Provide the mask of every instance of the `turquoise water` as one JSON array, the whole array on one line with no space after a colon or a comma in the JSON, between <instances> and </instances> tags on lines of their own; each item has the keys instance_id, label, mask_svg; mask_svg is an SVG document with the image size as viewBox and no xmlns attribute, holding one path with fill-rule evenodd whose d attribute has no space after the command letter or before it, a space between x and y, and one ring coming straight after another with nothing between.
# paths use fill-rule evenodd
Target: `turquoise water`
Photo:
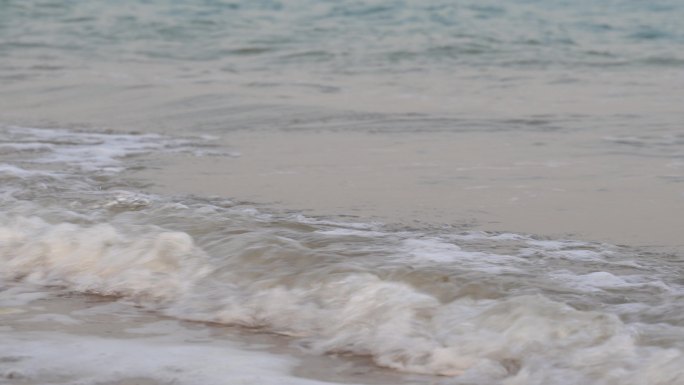
<instances>
[{"instance_id":1,"label":"turquoise water","mask_svg":"<svg viewBox=\"0 0 684 385\"><path fill-rule=\"evenodd\" d=\"M419 114L430 119L409 122L422 130L464 127L453 119L468 119L466 126L489 128L503 124L489 121L493 116L515 130L523 122L547 121L551 127L591 127L592 131L633 126L666 127L666 135L679 128L684 77L684 3L676 0L652 2L623 1L348 1L344 2L295 0L283 2L271 1L129 1L91 2L69 1L0 1L0 97L5 105L5 121L35 113L34 106L41 105L41 118L65 123L75 109L93 111L91 116L78 112L77 124L107 126L143 126L151 119L142 109L161 115L177 115L165 127L225 129L225 110L237 115L256 108L259 112L241 119L240 128L281 125L265 117L264 106L295 106L301 110L283 112L292 121L321 120L344 111L344 120L359 120L359 113ZM376 127L377 116L364 116L360 119ZM641 134L640 128L618 135ZM184 123L178 125L180 112L186 114ZM124 114L132 119L118 124ZM321 107L336 110L322 113ZM434 119L449 118L445 124Z\"/></svg>"},{"instance_id":2,"label":"turquoise water","mask_svg":"<svg viewBox=\"0 0 684 385\"><path fill-rule=\"evenodd\" d=\"M620 67L638 67L646 70L684 66L684 3L676 0L651 2L635 1L458 1L292 1L200 1L192 2L170 1L1 1L0 6L0 52L6 58L31 58L48 62L66 57L76 60L163 61L186 65L199 61L213 62L226 71L270 71L292 66L328 73L428 71L435 70L453 71L462 66L528 68L541 69L561 67L598 71Z\"/></svg>"}]
</instances>

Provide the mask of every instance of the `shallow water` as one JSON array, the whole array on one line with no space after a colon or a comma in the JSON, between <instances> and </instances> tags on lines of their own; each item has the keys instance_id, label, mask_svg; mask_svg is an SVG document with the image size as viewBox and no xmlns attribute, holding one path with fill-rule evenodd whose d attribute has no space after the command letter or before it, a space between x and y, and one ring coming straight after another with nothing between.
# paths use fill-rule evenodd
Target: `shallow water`
<instances>
[{"instance_id":1,"label":"shallow water","mask_svg":"<svg viewBox=\"0 0 684 385\"><path fill-rule=\"evenodd\" d=\"M684 213L683 65L684 9L677 0L648 3L624 0L589 2L424 2L402 1L328 2L104 2L0 1L0 382L12 384L193 383L291 383L584 384L684 384L684 313L681 304Z\"/></svg>"},{"instance_id":2,"label":"shallow water","mask_svg":"<svg viewBox=\"0 0 684 385\"><path fill-rule=\"evenodd\" d=\"M566 376L564 383L673 383L681 379L682 319L676 300L682 294L680 258L666 255L646 255L628 247L517 234L445 229L423 230L274 213L222 198L170 197L140 193L134 182L126 178L127 169L135 169L147 152L168 151L204 156L208 147L215 158L231 156L201 138L177 138L145 134L114 134L4 127L3 160L14 160L1 169L3 186L1 242L2 274L8 285L12 282L125 298L159 314L181 319L244 326L292 337L292 343L311 353L341 353L368 356L378 365L412 373L453 376L451 383L547 383ZM5 305L5 313L22 312L31 302Z\"/></svg>"}]
</instances>

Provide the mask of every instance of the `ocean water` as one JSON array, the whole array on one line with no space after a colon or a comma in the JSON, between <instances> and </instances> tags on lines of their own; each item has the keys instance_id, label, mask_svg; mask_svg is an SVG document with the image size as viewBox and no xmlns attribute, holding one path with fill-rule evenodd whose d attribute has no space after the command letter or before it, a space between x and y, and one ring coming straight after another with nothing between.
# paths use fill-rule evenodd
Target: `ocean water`
<instances>
[{"instance_id":1,"label":"ocean water","mask_svg":"<svg viewBox=\"0 0 684 385\"><path fill-rule=\"evenodd\" d=\"M0 384L386 384L627 385L684 384L684 218L684 4L680 1L370 1L0 1Z\"/></svg>"},{"instance_id":2,"label":"ocean water","mask_svg":"<svg viewBox=\"0 0 684 385\"><path fill-rule=\"evenodd\" d=\"M95 59L129 61L164 60L177 63L216 62L217 69L228 71L273 71L275 67L303 67L308 70L343 74L453 69L456 65L545 69L553 66L586 69L597 67L676 67L684 62L681 51L677 49L684 41L684 32L679 18L683 5L677 1L642 2L629 0L572 2L557 0L547 1L480 2L356 1L341 2L296 0L283 2L275 1L232 2L218 1L179 2L141 1L105 2L86 4L75 1L4 1L2 5L3 53L11 57L67 57L89 61Z\"/></svg>"}]
</instances>

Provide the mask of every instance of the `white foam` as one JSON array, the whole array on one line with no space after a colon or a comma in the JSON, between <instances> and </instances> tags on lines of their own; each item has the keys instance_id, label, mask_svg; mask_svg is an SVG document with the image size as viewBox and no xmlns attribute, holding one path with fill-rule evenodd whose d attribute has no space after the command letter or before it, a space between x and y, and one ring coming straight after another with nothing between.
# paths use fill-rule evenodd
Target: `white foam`
<instances>
[{"instance_id":1,"label":"white foam","mask_svg":"<svg viewBox=\"0 0 684 385\"><path fill-rule=\"evenodd\" d=\"M8 153L13 152L34 152L49 151L53 149L54 145L43 143L27 142L29 143L4 143L0 144L0 154Z\"/></svg>"},{"instance_id":2,"label":"white foam","mask_svg":"<svg viewBox=\"0 0 684 385\"><path fill-rule=\"evenodd\" d=\"M588 246L588 244L583 242L574 241L558 240L533 240L531 239L526 242L530 245L544 250L560 250L568 248L576 248L581 247Z\"/></svg>"},{"instance_id":3,"label":"white foam","mask_svg":"<svg viewBox=\"0 0 684 385\"><path fill-rule=\"evenodd\" d=\"M378 230L381 224L376 222L365 223L361 222L345 222L322 219L309 217L301 214L295 214L288 217L291 219L301 223L314 225L327 226L331 226L335 228L346 228L360 230L370 230L368 231Z\"/></svg>"},{"instance_id":4,"label":"white foam","mask_svg":"<svg viewBox=\"0 0 684 385\"><path fill-rule=\"evenodd\" d=\"M600 261L604 260L603 256L606 255L604 251L599 252L594 250L561 250L547 253L547 255L553 256L566 259L573 260L590 262L593 261Z\"/></svg>"},{"instance_id":5,"label":"white foam","mask_svg":"<svg viewBox=\"0 0 684 385\"><path fill-rule=\"evenodd\" d=\"M67 325L72 325L81 324L82 322L67 315L61 314L43 313L45 314L39 314L32 317L24 320L24 322L51 323Z\"/></svg>"},{"instance_id":6,"label":"white foam","mask_svg":"<svg viewBox=\"0 0 684 385\"><path fill-rule=\"evenodd\" d=\"M104 204L104 207L111 209L140 209L145 207L149 205L154 199L153 197L147 194L135 193L128 191L115 191L113 199Z\"/></svg>"},{"instance_id":7,"label":"white foam","mask_svg":"<svg viewBox=\"0 0 684 385\"><path fill-rule=\"evenodd\" d=\"M639 346L637 336L615 316L600 312L580 311L542 296L517 296L478 300L465 297L444 303L404 282L384 280L369 271L351 271L326 275L326 264L308 266L306 270L287 271L288 260L273 259L269 247L283 257L303 252L302 245L281 236L266 239L244 234L223 245L224 259L209 259L187 235L147 227L130 234L108 225L85 227L68 224L51 225L36 218L15 220L13 226L0 228L1 251L4 262L0 269L5 276L22 276L29 282L68 285L71 289L135 297L168 314L182 318L258 327L300 338L302 346L315 352L347 352L370 355L378 364L404 371L430 374L459 375L474 381L503 381L507 383L546 384L570 371L578 379L567 384L602 383L602 374L611 373L624 384L641 384L632 379L648 379L650 384L661 384L660 378L683 375L681 351ZM507 257L464 251L455 245L426 238L402 241L419 259L440 264L455 263L491 272L491 265L507 263ZM99 350L121 353L130 348L123 341L99 341L97 348L86 340L78 351ZM136 376L149 375L149 369L107 354L106 359L123 367ZM578 278L585 283L612 278L603 287L617 287L624 281L605 272ZM223 354L219 351L196 351L188 346L173 346L185 360L194 354ZM181 381L215 381L193 364L192 374ZM42 365L55 357L32 354L37 360L29 367L58 369L55 365ZM144 347L136 347L148 357L158 354L155 340L145 340ZM78 378L89 379L101 371L77 372ZM73 367L75 361L54 361L63 367ZM175 360L164 365L179 365Z\"/></svg>"},{"instance_id":8,"label":"white foam","mask_svg":"<svg viewBox=\"0 0 684 385\"><path fill-rule=\"evenodd\" d=\"M41 129L22 127L0 127L0 133L9 139L2 146L13 151L31 156L23 161L35 164L60 164L87 172L114 173L122 171L125 167L122 162L124 158L156 151L166 151L192 153L196 156L238 156L232 153L216 151L199 146L206 146L206 140L199 137L191 140L167 137L155 134L140 134L77 132L60 129Z\"/></svg>"},{"instance_id":9,"label":"white foam","mask_svg":"<svg viewBox=\"0 0 684 385\"><path fill-rule=\"evenodd\" d=\"M659 280L638 275L632 275L618 276L608 272L602 271L593 272L585 274L579 274L565 271L554 272L549 274L552 279L558 281L558 283L565 287L584 292L595 292L605 290L621 290L626 291L630 289L651 288L673 293L682 292L681 290L677 290L673 285L667 285Z\"/></svg>"},{"instance_id":10,"label":"white foam","mask_svg":"<svg viewBox=\"0 0 684 385\"><path fill-rule=\"evenodd\" d=\"M41 171L31 170L27 170L13 165L7 164L0 164L0 174L4 174L10 176L20 178L25 178L39 175L44 176L50 175L51 174Z\"/></svg>"},{"instance_id":11,"label":"white foam","mask_svg":"<svg viewBox=\"0 0 684 385\"><path fill-rule=\"evenodd\" d=\"M383 237L391 235L384 232L368 230L361 230L350 228L333 228L335 229L317 230L316 232L322 235L335 236L349 236L372 237Z\"/></svg>"},{"instance_id":12,"label":"white foam","mask_svg":"<svg viewBox=\"0 0 684 385\"><path fill-rule=\"evenodd\" d=\"M587 292L593 292L605 289L625 288L630 285L622 278L606 272L597 272L581 275L567 271L550 273L550 277L554 280L557 280L563 286Z\"/></svg>"},{"instance_id":13,"label":"white foam","mask_svg":"<svg viewBox=\"0 0 684 385\"><path fill-rule=\"evenodd\" d=\"M184 339L189 335L195 338L199 336L206 337L210 335L209 331L205 329L197 330L190 330L182 326L178 320L164 320L144 324L143 326L125 329L126 333L149 335L177 335L182 334Z\"/></svg>"},{"instance_id":14,"label":"white foam","mask_svg":"<svg viewBox=\"0 0 684 385\"><path fill-rule=\"evenodd\" d=\"M87 308L72 311L70 314L78 318L83 317L88 317L101 315L118 314L120 317L120 314L125 313L126 305L120 300L115 302L107 302L103 304L94 305Z\"/></svg>"},{"instance_id":15,"label":"white foam","mask_svg":"<svg viewBox=\"0 0 684 385\"><path fill-rule=\"evenodd\" d=\"M3 288L0 286L3 290L0 291L0 307L10 307L25 306L37 300L48 297L48 294L43 290L37 290L29 286L16 286L8 288ZM2 240L0 237L0 243Z\"/></svg>"},{"instance_id":16,"label":"white foam","mask_svg":"<svg viewBox=\"0 0 684 385\"><path fill-rule=\"evenodd\" d=\"M296 359L264 352L250 351L222 340L220 344L185 343L181 340L167 337L126 339L114 339L78 336L44 332L45 333L0 334L0 344L3 348L0 354L0 378L12 378L20 382L51 384L76 383L85 385L134 381L138 379L149 379L163 383L195 385L252 384L274 385L278 384L319 385L324 382L295 377L289 373L299 363ZM16 358L2 360L5 356Z\"/></svg>"},{"instance_id":17,"label":"white foam","mask_svg":"<svg viewBox=\"0 0 684 385\"><path fill-rule=\"evenodd\" d=\"M23 276L25 281L43 284L67 284L75 290L105 294L125 294L172 298L182 291L185 282L191 282L196 278L189 276L184 279L183 275L202 275L200 266L203 253L194 246L192 239L185 233L149 229L147 233L135 238L128 238L109 225L103 224L85 228L69 223L52 225L38 218L24 218L4 219L10 226L0 226L0 254L6 262L0 267L0 274L7 276Z\"/></svg>"},{"instance_id":18,"label":"white foam","mask_svg":"<svg viewBox=\"0 0 684 385\"><path fill-rule=\"evenodd\" d=\"M165 144L162 136L150 134L140 135L88 133L77 133L65 130L55 129L40 129L21 127L10 127L5 129L6 133L19 143L13 144L14 148L32 152L34 148L39 147L44 151L39 154L34 154L30 161L34 163L61 163L80 168L87 171L118 172L122 169L119 158L142 153L155 149L163 148Z\"/></svg>"},{"instance_id":19,"label":"white foam","mask_svg":"<svg viewBox=\"0 0 684 385\"><path fill-rule=\"evenodd\" d=\"M450 234L446 236L450 239L466 241L481 240L504 241L531 241L532 239L528 236L522 234L506 233L492 233L481 231L469 231L465 232L456 234Z\"/></svg>"},{"instance_id":20,"label":"white foam","mask_svg":"<svg viewBox=\"0 0 684 385\"><path fill-rule=\"evenodd\" d=\"M514 256L463 250L458 246L452 243L449 243L437 238L424 238L420 239L412 238L403 241L401 250L407 254L406 259L412 262L434 262L447 265L456 265L465 267L472 271L479 271L499 274L505 272L516 272L520 270L514 266L517 263L525 263L521 258Z\"/></svg>"}]
</instances>

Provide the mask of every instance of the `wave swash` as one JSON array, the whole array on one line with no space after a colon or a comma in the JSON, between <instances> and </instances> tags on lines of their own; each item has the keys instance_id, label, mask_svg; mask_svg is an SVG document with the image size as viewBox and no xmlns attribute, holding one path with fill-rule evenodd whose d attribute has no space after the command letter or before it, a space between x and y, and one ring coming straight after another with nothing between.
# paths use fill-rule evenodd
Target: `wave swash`
<instances>
[{"instance_id":1,"label":"wave swash","mask_svg":"<svg viewBox=\"0 0 684 385\"><path fill-rule=\"evenodd\" d=\"M0 129L0 282L64 287L71 291L126 297L162 314L176 318L239 325L290 336L299 346L313 353L341 353L370 356L378 365L408 372L454 377L454 383L551 384L684 384L683 327L681 265L670 256L644 255L625 247L506 233L464 232L452 229L422 230L398 229L375 223L352 223L273 213L218 198L168 197L144 194L122 176L128 167L135 167L139 156L165 150L191 154L207 146L205 139L4 127Z\"/></svg>"}]
</instances>

